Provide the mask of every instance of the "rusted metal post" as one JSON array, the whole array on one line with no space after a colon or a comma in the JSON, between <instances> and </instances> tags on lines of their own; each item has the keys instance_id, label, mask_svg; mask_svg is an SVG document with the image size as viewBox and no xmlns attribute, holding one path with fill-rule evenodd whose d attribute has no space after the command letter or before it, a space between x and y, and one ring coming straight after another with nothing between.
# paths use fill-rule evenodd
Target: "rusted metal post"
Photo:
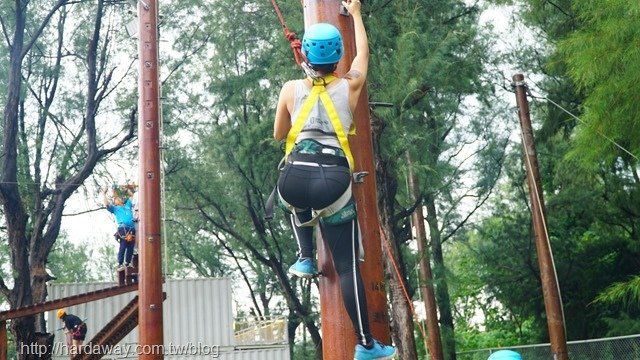
<instances>
[{"instance_id":1,"label":"rusted metal post","mask_svg":"<svg viewBox=\"0 0 640 360\"><path fill-rule=\"evenodd\" d=\"M138 237L140 253L139 294L139 341L142 351L138 359L163 359L162 349L163 341L163 301L162 282L160 200L160 152L159 148L160 134L160 115L158 70L158 13L157 0L138 0L139 36L139 124L139 148L140 210L141 218Z\"/></svg>"},{"instance_id":2,"label":"rusted metal post","mask_svg":"<svg viewBox=\"0 0 640 360\"><path fill-rule=\"evenodd\" d=\"M430 258L429 248L427 241L422 205L418 205L413 214L413 225L415 230L418 248L420 271L420 290L423 296L426 316L428 340L427 341L427 348L431 360L444 360L437 310L437 306L433 286L433 279ZM407 152L408 176L409 190L413 201L417 200L420 193L418 182L413 172L412 165L412 159Z\"/></svg>"},{"instance_id":3,"label":"rusted metal post","mask_svg":"<svg viewBox=\"0 0 640 360\"><path fill-rule=\"evenodd\" d=\"M373 151L368 102L366 87L362 90L354 116L354 121L358 135L350 138L350 144L355 160L355 171L367 171L370 175L361 183L354 184L353 191L356 199L366 261L360 264L368 305L370 328L373 337L385 343L390 344L389 321L384 278L377 203L377 194L374 174ZM323 241L318 241L318 249L319 267L323 274L320 278L320 294L323 347L323 359L328 360L342 360L352 358L356 341L355 332L343 305L339 280L332 262L330 250L326 248ZM337 69L338 75L344 75L349 69L356 52L354 27L351 16L340 16L341 0L304 0L304 15L305 27L321 22L330 23L336 26L342 33L345 53Z\"/></svg>"},{"instance_id":4,"label":"rusted metal post","mask_svg":"<svg viewBox=\"0 0 640 360\"><path fill-rule=\"evenodd\" d=\"M522 135L525 165L527 172L528 185L530 194L531 208L535 239L542 284L543 294L552 354L554 360L569 360L568 356L564 320L561 297L551 250L546 224L546 216L538 164L531 123L528 103L525 90L524 75L517 74L512 77L515 89Z\"/></svg>"},{"instance_id":5,"label":"rusted metal post","mask_svg":"<svg viewBox=\"0 0 640 360\"><path fill-rule=\"evenodd\" d=\"M7 360L8 358L8 340L6 322L7 321L4 320L0 321L0 360Z\"/></svg>"}]
</instances>

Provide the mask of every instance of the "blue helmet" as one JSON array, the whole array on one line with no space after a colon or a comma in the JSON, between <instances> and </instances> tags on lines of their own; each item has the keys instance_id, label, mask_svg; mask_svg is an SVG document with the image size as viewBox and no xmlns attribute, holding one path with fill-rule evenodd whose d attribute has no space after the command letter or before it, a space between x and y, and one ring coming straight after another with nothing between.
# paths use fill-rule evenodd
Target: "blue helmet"
<instances>
[{"instance_id":1,"label":"blue helmet","mask_svg":"<svg viewBox=\"0 0 640 360\"><path fill-rule=\"evenodd\" d=\"M305 32L302 42L302 51L311 65L321 65L338 63L344 54L341 34L335 26L327 23L316 23L308 28Z\"/></svg>"},{"instance_id":2,"label":"blue helmet","mask_svg":"<svg viewBox=\"0 0 640 360\"><path fill-rule=\"evenodd\" d=\"M487 360L522 360L522 358L520 354L514 351L508 350L500 350L498 351L493 353Z\"/></svg>"}]
</instances>

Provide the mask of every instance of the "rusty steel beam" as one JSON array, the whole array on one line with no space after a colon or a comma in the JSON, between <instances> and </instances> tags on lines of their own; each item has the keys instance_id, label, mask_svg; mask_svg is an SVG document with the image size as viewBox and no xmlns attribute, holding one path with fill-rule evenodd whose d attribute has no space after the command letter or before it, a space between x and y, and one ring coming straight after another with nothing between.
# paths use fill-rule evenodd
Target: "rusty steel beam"
<instances>
[{"instance_id":1,"label":"rusty steel beam","mask_svg":"<svg viewBox=\"0 0 640 360\"><path fill-rule=\"evenodd\" d=\"M134 291L138 289L138 284L134 283L129 285L112 287L58 299L35 304L15 309L0 312L0 321L22 317L26 316L30 316L49 311L84 303L103 299Z\"/></svg>"},{"instance_id":2,"label":"rusty steel beam","mask_svg":"<svg viewBox=\"0 0 640 360\"><path fill-rule=\"evenodd\" d=\"M361 183L354 183L353 190L357 204L358 214L366 261L360 264L368 305L370 327L373 337L385 343L390 343L390 334L380 238L374 163L367 90L366 85L362 90L354 116L354 121L358 135L349 139L355 162L355 171L366 172L370 175ZM343 305L339 279L335 271L330 252L323 240L317 242L319 267L323 275L319 278L320 292L323 356L325 360L342 360L353 357L354 348L356 343L355 332ZM305 27L321 22L331 23L337 27L342 34L345 53L337 68L338 75L343 75L348 71L356 53L354 28L351 16L340 15L341 0L304 0L304 17Z\"/></svg>"},{"instance_id":3,"label":"rusty steel beam","mask_svg":"<svg viewBox=\"0 0 640 360\"><path fill-rule=\"evenodd\" d=\"M91 354L81 354L74 356L72 360L95 360L102 359L113 347L138 326L138 296L136 296L106 325L90 340L88 345L95 346L99 349L108 349L106 353L95 352ZM163 292L163 299L167 300L167 294Z\"/></svg>"},{"instance_id":4,"label":"rusty steel beam","mask_svg":"<svg viewBox=\"0 0 640 360\"><path fill-rule=\"evenodd\" d=\"M104 353L96 352L89 354L80 354L75 356L72 360L98 360L105 356L111 350L113 346L117 344L138 325L139 315L139 309L138 296L136 296L107 324L87 343L92 347L96 345L98 349L109 349ZM166 299L166 293L163 293L163 299Z\"/></svg>"},{"instance_id":5,"label":"rusty steel beam","mask_svg":"<svg viewBox=\"0 0 640 360\"><path fill-rule=\"evenodd\" d=\"M97 345L100 350L109 349L120 341L137 326L138 318L138 296L135 296L112 320L108 323L87 343L92 346ZM100 359L108 353L108 351L103 354L98 352L87 354L79 354L73 357L72 360L93 360Z\"/></svg>"}]
</instances>

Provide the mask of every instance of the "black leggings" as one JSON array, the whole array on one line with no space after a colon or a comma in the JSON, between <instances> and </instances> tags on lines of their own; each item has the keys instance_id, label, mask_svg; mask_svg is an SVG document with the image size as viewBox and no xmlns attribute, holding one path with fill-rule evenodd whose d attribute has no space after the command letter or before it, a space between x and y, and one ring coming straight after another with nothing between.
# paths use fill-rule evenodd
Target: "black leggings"
<instances>
[{"instance_id":1,"label":"black leggings","mask_svg":"<svg viewBox=\"0 0 640 360\"><path fill-rule=\"evenodd\" d=\"M333 225L321 224L320 226L323 238L330 249L337 274L339 275L342 295L346 310L350 317L359 343L365 345L371 342L371 336L369 328L368 314L366 298L359 265L359 232L357 218L346 223L338 225Z\"/></svg>"},{"instance_id":2,"label":"black leggings","mask_svg":"<svg viewBox=\"0 0 640 360\"><path fill-rule=\"evenodd\" d=\"M331 252L336 271L339 276L342 296L346 310L352 322L359 343L364 345L371 342L366 298L359 267L359 233L357 217L345 223L336 225L331 225L320 223L320 230ZM278 181L279 192L284 200L298 209L295 215L302 224L312 218L312 209L322 209L333 203L347 190L351 180L351 176L348 167L339 166L323 167L316 166L294 165L288 164L283 170ZM313 257L313 227L297 227L293 218L294 214L291 214L292 224L300 252L300 257Z\"/></svg>"}]
</instances>

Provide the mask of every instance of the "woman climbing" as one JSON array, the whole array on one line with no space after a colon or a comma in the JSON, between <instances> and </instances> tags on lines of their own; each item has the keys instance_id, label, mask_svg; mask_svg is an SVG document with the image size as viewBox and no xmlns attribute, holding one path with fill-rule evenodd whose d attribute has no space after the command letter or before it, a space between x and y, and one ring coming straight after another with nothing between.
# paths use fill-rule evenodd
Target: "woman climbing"
<instances>
[{"instance_id":1,"label":"woman climbing","mask_svg":"<svg viewBox=\"0 0 640 360\"><path fill-rule=\"evenodd\" d=\"M344 305L356 331L357 343L354 356L355 360L380 359L391 359L395 353L395 347L384 345L372 338L369 328L367 304L359 267L360 249L359 231L354 200L351 191L353 160L346 135L353 127L352 114L355 110L367 76L369 52L366 33L361 14L360 0L350 0L342 3L354 20L355 40L357 53L347 74L342 78L338 78L333 74L344 52L341 33L332 24L320 23L311 26L306 30L302 43L302 51L307 61L305 65L309 78L286 82L281 90L275 116L274 135L276 140L286 139L285 162L279 177L277 189L281 201L289 211L299 249L299 260L288 269L291 274L303 277L310 277L317 273L313 255L313 228L317 223L330 249L340 281Z\"/></svg>"},{"instance_id":2,"label":"woman climbing","mask_svg":"<svg viewBox=\"0 0 640 360\"><path fill-rule=\"evenodd\" d=\"M124 201L123 195L119 192L117 187L113 187L113 200L109 196L109 190L104 191L104 204L107 210L114 215L117 225L117 230L114 235L119 244L119 250L117 256L118 265L117 270L121 271L125 270L125 266L132 266L131 262L132 260L135 244L135 239L136 231L134 217L134 208L131 200L133 193L131 188L125 186L124 190L129 197Z\"/></svg>"}]
</instances>

